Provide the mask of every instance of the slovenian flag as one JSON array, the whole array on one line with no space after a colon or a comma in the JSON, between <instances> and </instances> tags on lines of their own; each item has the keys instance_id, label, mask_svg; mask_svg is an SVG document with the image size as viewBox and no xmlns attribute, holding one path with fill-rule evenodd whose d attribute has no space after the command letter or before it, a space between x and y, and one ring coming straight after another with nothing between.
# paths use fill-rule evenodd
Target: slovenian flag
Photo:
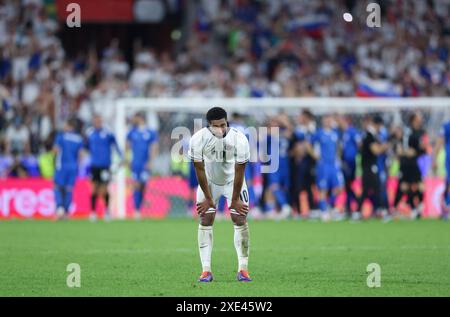
<instances>
[{"instance_id":1,"label":"slovenian flag","mask_svg":"<svg viewBox=\"0 0 450 317\"><path fill-rule=\"evenodd\" d=\"M380 80L364 79L359 82L356 93L357 97L401 97L401 89L389 81L385 80Z\"/></svg>"},{"instance_id":2,"label":"slovenian flag","mask_svg":"<svg viewBox=\"0 0 450 317\"><path fill-rule=\"evenodd\" d=\"M330 25L330 19L328 15L322 14L317 14L315 15L310 15L298 18L289 22L286 27L289 32L294 32L298 30L302 30L306 32L309 36L314 37L321 37L324 29L325 28Z\"/></svg>"}]
</instances>

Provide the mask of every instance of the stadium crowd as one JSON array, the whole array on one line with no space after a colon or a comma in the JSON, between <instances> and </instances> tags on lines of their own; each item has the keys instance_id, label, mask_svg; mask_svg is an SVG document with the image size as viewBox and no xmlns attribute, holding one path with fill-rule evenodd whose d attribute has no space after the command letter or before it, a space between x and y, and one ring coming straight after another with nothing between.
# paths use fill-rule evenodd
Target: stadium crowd
<instances>
[{"instance_id":1,"label":"stadium crowd","mask_svg":"<svg viewBox=\"0 0 450 317\"><path fill-rule=\"evenodd\" d=\"M132 61L126 61L117 39L101 51L80 52L77 58L68 58L58 36L60 25L47 11L42 0L26 0L18 1L2 0L0 4L0 177L25 177L40 176L51 178L53 174L53 157L51 151L56 131L66 119L76 116L80 128L90 125L95 112L101 114L105 122L110 122L114 116L114 101L120 97L255 97L354 96L379 95L412 97L421 96L448 96L450 92L450 1L404 1L400 0L382 1L382 28L369 28L364 25L367 14L365 1L328 1L286 0L282 1L218 0L201 1L196 11L195 21L180 52L159 52L156 47L137 47ZM342 18L342 12L351 12L355 18L354 23L346 23ZM84 162L81 176L86 173L88 162ZM166 131L160 131L163 140Z\"/></svg>"}]
</instances>

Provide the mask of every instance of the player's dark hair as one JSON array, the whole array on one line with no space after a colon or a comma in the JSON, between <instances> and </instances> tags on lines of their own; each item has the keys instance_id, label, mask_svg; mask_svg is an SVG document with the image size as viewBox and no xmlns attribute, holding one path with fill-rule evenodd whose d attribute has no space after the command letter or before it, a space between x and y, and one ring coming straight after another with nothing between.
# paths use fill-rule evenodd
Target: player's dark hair
<instances>
[{"instance_id":1,"label":"player's dark hair","mask_svg":"<svg viewBox=\"0 0 450 317\"><path fill-rule=\"evenodd\" d=\"M73 129L76 129L78 125L78 122L76 118L71 118L67 120L67 124Z\"/></svg>"},{"instance_id":2,"label":"player's dark hair","mask_svg":"<svg viewBox=\"0 0 450 317\"><path fill-rule=\"evenodd\" d=\"M417 112L413 112L409 117L409 125L412 125L413 123L419 115L419 113Z\"/></svg>"},{"instance_id":3,"label":"player's dark hair","mask_svg":"<svg viewBox=\"0 0 450 317\"><path fill-rule=\"evenodd\" d=\"M214 107L207 111L206 118L207 122L209 123L213 120L218 120L223 119L227 120L227 112L222 108L218 107Z\"/></svg>"},{"instance_id":4,"label":"player's dark hair","mask_svg":"<svg viewBox=\"0 0 450 317\"><path fill-rule=\"evenodd\" d=\"M372 120L373 123L378 125L382 125L384 121L383 122L383 118L379 115L375 115Z\"/></svg>"},{"instance_id":5,"label":"player's dark hair","mask_svg":"<svg viewBox=\"0 0 450 317\"><path fill-rule=\"evenodd\" d=\"M145 112L141 111L138 112L137 113L136 111L135 116L140 118L144 120L146 119L146 117Z\"/></svg>"},{"instance_id":6,"label":"player's dark hair","mask_svg":"<svg viewBox=\"0 0 450 317\"><path fill-rule=\"evenodd\" d=\"M304 109L302 112L302 114L308 118L308 119L312 120L314 119L314 115L312 113L309 109Z\"/></svg>"},{"instance_id":7,"label":"player's dark hair","mask_svg":"<svg viewBox=\"0 0 450 317\"><path fill-rule=\"evenodd\" d=\"M238 120L243 119L243 115L239 114L241 113L235 112L233 113L232 114L232 119L234 120Z\"/></svg>"}]
</instances>

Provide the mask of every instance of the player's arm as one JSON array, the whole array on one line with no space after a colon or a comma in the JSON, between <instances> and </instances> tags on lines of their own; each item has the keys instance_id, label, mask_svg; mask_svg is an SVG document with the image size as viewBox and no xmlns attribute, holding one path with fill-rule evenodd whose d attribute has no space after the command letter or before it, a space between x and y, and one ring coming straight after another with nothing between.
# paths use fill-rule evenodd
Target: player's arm
<instances>
[{"instance_id":1,"label":"player's arm","mask_svg":"<svg viewBox=\"0 0 450 317\"><path fill-rule=\"evenodd\" d=\"M233 185L233 190L231 202L230 207L229 205L230 210L234 210L238 213L245 216L248 212L248 205L243 202L240 198L240 195L243 185L246 165L250 158L250 148L248 140L244 137L238 137L236 148L236 152L235 175Z\"/></svg>"},{"instance_id":2,"label":"player's arm","mask_svg":"<svg viewBox=\"0 0 450 317\"><path fill-rule=\"evenodd\" d=\"M249 209L248 210L248 205L244 204L244 202L240 199L240 195L242 188L244 180L245 171L246 165L246 163L236 163L235 166L235 176L233 186L233 192L231 201L230 210L234 210L240 214L243 215L247 214Z\"/></svg>"},{"instance_id":3,"label":"player's arm","mask_svg":"<svg viewBox=\"0 0 450 317\"><path fill-rule=\"evenodd\" d=\"M440 152L441 151L445 141L444 142L444 138L441 134L436 141L436 144L433 151L432 160L432 167L434 172L436 172L438 166L437 159Z\"/></svg>"},{"instance_id":4,"label":"player's arm","mask_svg":"<svg viewBox=\"0 0 450 317\"><path fill-rule=\"evenodd\" d=\"M204 195L205 199L204 201L197 204L197 210L198 214L203 214L210 209L215 209L215 204L213 200L212 195L209 188L205 170L205 167L203 159L203 144L201 135L197 134L194 134L190 141L188 155L193 162L197 179L200 187Z\"/></svg>"},{"instance_id":5,"label":"player's arm","mask_svg":"<svg viewBox=\"0 0 450 317\"><path fill-rule=\"evenodd\" d=\"M385 152L389 149L389 143L381 143L375 142L371 144L370 147L371 152L375 155L379 155L384 153Z\"/></svg>"},{"instance_id":6,"label":"player's arm","mask_svg":"<svg viewBox=\"0 0 450 317\"><path fill-rule=\"evenodd\" d=\"M146 168L149 170L153 170L153 163L156 156L158 155L159 151L159 147L158 142L159 138L158 133L157 131L150 131L151 135L152 135L149 146L148 147L148 154L149 159L146 165Z\"/></svg>"},{"instance_id":7,"label":"player's arm","mask_svg":"<svg viewBox=\"0 0 450 317\"><path fill-rule=\"evenodd\" d=\"M53 154L56 155L58 154L61 148L62 138L61 134L60 133L56 133L58 134L55 136L55 140L52 149Z\"/></svg>"},{"instance_id":8,"label":"player's arm","mask_svg":"<svg viewBox=\"0 0 450 317\"><path fill-rule=\"evenodd\" d=\"M314 149L314 145L316 142L318 138L316 134L315 134L306 140L305 139L306 145L306 149L308 154L316 161L320 158Z\"/></svg>"},{"instance_id":9,"label":"player's arm","mask_svg":"<svg viewBox=\"0 0 450 317\"><path fill-rule=\"evenodd\" d=\"M153 163L155 159L159 152L159 145L157 142L153 142L149 147L149 155L150 159L148 163L148 167L151 171L153 168Z\"/></svg>"},{"instance_id":10,"label":"player's arm","mask_svg":"<svg viewBox=\"0 0 450 317\"><path fill-rule=\"evenodd\" d=\"M215 205L209 188L205 170L204 162L202 161L195 161L193 162L199 185L203 192L205 197L204 201L197 204L197 210L198 214L203 214L209 210L210 209L215 209Z\"/></svg>"},{"instance_id":11,"label":"player's arm","mask_svg":"<svg viewBox=\"0 0 450 317\"><path fill-rule=\"evenodd\" d=\"M82 137L82 141L79 146L78 156L77 158L79 165L85 157L89 155L89 138Z\"/></svg>"},{"instance_id":12,"label":"player's arm","mask_svg":"<svg viewBox=\"0 0 450 317\"><path fill-rule=\"evenodd\" d=\"M404 149L404 152L407 157L411 158L415 156L416 156L417 152L416 151L412 145L414 141L413 139L413 135L410 135L408 139L408 143L406 149Z\"/></svg>"}]
</instances>

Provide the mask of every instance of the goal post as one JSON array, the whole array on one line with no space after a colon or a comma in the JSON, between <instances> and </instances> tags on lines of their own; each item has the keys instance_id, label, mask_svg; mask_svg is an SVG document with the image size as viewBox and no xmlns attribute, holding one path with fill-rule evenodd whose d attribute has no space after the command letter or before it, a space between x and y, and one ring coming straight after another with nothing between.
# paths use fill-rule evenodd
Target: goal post
<instances>
[{"instance_id":1,"label":"goal post","mask_svg":"<svg viewBox=\"0 0 450 317\"><path fill-rule=\"evenodd\" d=\"M173 122L166 122L174 119L174 125L179 122L178 117L191 117L203 118L207 110L214 106L221 106L231 113L236 112L249 115L257 120L277 113L281 111L293 116L299 113L300 109L308 109L316 115L321 115L328 113L363 115L369 113L397 113L417 109L430 113L433 118L432 128L437 130L444 119L449 119L450 109L450 98L340 98L311 97L306 98L123 98L116 101L114 130L119 147L125 151L127 128L127 118L139 111L153 112L159 118L161 113L168 114L159 119L169 133ZM116 205L116 217L123 220L126 216L126 176L125 169L122 165L116 173L116 192L114 193Z\"/></svg>"}]
</instances>

